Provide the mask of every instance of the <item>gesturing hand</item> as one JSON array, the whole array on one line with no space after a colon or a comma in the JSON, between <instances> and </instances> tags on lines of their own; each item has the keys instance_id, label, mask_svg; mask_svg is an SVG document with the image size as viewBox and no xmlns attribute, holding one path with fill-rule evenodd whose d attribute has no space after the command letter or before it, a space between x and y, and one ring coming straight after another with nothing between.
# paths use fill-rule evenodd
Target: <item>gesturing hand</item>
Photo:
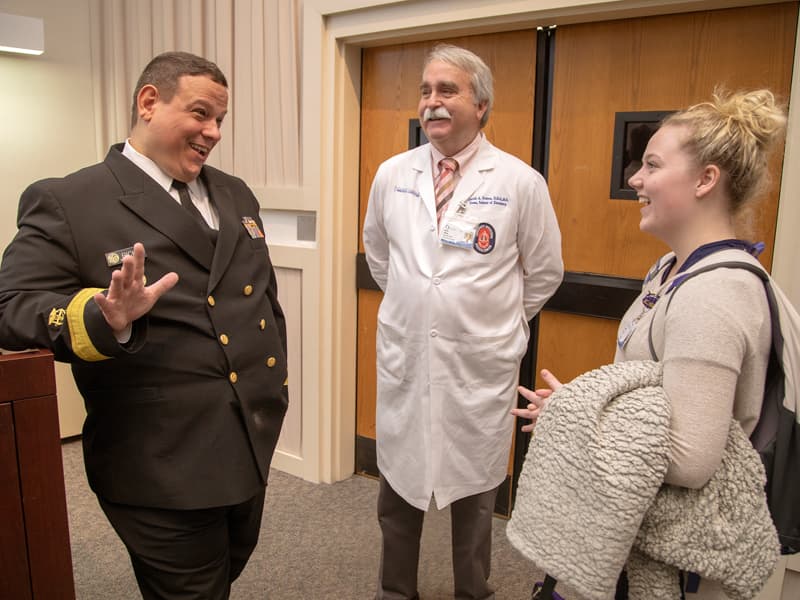
<instances>
[{"instance_id":1,"label":"gesturing hand","mask_svg":"<svg viewBox=\"0 0 800 600\"><path fill-rule=\"evenodd\" d=\"M173 272L168 273L149 286L145 286L144 273L145 249L141 243L135 243L132 255L124 258L120 269L113 271L107 294L99 293L94 296L94 300L97 304L106 320L115 333L123 332L128 325L148 312L162 295L172 288L178 282L178 275Z\"/></svg>"},{"instance_id":2,"label":"gesturing hand","mask_svg":"<svg viewBox=\"0 0 800 600\"><path fill-rule=\"evenodd\" d=\"M540 389L534 391L522 386L518 386L518 391L525 399L529 401L527 408L515 408L511 410L511 414L522 418L529 419L533 422L522 426L521 430L524 432L532 432L535 426L542 409L546 406L552 393L560 388L563 384L551 373L547 370L542 370L541 373L542 378L549 387Z\"/></svg>"}]
</instances>

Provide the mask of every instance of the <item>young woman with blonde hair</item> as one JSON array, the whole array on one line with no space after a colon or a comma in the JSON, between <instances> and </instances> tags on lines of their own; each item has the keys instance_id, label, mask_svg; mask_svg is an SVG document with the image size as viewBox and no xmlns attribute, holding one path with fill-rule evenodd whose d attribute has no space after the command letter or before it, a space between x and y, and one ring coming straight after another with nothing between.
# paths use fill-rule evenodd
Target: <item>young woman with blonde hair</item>
<instances>
[{"instance_id":1,"label":"young woman with blonde hair","mask_svg":"<svg viewBox=\"0 0 800 600\"><path fill-rule=\"evenodd\" d=\"M641 167L628 181L637 193L641 207L640 229L664 241L672 251L659 259L645 278L642 291L623 317L619 328L615 361L651 359L650 340L663 367L663 387L671 403L671 459L665 482L694 489L702 487L719 467L726 442L731 417L737 419L749 436L759 417L771 340L770 314L762 280L744 269L718 268L686 281L666 308L673 288L684 273L713 263L734 260L757 263L756 257L764 246L737 238L736 218L745 204L763 190L768 178L768 155L784 133L787 115L769 90L734 93L716 92L712 99L668 116L649 141ZM541 372L549 388L533 391L520 387L520 393L530 402L526 409L514 409L511 413L533 421L522 429L530 431L553 390L562 385L549 371ZM717 582L703 580L697 598L726 598Z\"/></svg>"}]
</instances>

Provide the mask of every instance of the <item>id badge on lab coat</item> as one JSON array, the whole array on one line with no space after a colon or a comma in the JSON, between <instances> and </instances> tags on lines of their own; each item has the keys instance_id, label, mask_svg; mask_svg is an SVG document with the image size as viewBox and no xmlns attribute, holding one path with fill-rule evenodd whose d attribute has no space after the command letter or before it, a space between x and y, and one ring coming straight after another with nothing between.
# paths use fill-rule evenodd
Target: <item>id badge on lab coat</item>
<instances>
[{"instance_id":1,"label":"id badge on lab coat","mask_svg":"<svg viewBox=\"0 0 800 600\"><path fill-rule=\"evenodd\" d=\"M476 220L468 218L456 211L450 218L446 219L442 228L440 236L440 243L446 245L464 249L471 249L473 246L477 224Z\"/></svg>"}]
</instances>

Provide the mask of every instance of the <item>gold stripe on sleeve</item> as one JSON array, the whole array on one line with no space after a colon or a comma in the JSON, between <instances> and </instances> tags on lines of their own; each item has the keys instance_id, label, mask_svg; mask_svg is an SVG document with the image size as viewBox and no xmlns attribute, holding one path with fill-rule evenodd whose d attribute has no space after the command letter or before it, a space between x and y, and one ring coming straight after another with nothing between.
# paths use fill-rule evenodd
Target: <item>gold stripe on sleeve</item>
<instances>
[{"instance_id":1,"label":"gold stripe on sleeve","mask_svg":"<svg viewBox=\"0 0 800 600\"><path fill-rule=\"evenodd\" d=\"M88 334L84 320L84 313L86 305L93 297L96 293L104 291L102 288L85 288L80 291L71 301L67 307L66 313L73 353L80 359L90 362L95 362L111 358L102 354L94 346Z\"/></svg>"}]
</instances>

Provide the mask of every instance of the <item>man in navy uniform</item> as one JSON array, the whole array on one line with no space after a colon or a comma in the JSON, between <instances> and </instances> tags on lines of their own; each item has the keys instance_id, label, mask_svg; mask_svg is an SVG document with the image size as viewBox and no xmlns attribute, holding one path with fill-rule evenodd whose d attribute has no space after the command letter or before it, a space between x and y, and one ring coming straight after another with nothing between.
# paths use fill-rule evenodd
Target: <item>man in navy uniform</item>
<instances>
[{"instance_id":1,"label":"man in navy uniform","mask_svg":"<svg viewBox=\"0 0 800 600\"><path fill-rule=\"evenodd\" d=\"M241 573L258 539L269 468L288 402L285 325L256 198L243 181L204 164L219 139L228 104L227 80L216 64L188 53L170 52L155 57L144 70L134 92L130 138L111 148L104 161L62 178L38 181L25 190L20 200L17 235L6 250L0 269L0 348L48 347L59 361L69 362L88 411L82 433L88 480L110 522L127 547L143 598L228 598L231 582Z\"/></svg>"}]
</instances>

